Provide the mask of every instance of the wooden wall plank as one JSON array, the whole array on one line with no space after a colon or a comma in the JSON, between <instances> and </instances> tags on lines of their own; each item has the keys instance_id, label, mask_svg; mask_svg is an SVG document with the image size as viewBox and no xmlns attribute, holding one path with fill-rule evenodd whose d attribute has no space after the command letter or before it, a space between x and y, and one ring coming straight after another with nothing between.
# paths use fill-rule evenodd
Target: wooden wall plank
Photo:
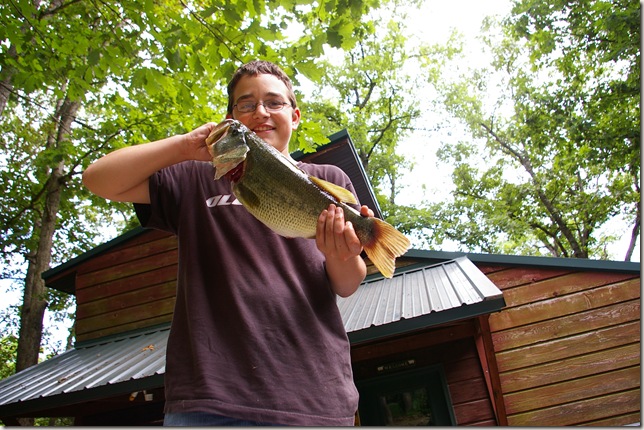
<instances>
[{"instance_id":1,"label":"wooden wall plank","mask_svg":"<svg viewBox=\"0 0 644 430\"><path fill-rule=\"evenodd\" d=\"M458 405L463 403L467 403L483 399L488 399L489 397L485 381L482 377L479 371L478 377L466 380L451 382L449 385L450 394L454 405Z\"/></svg>"},{"instance_id":2,"label":"wooden wall plank","mask_svg":"<svg viewBox=\"0 0 644 430\"><path fill-rule=\"evenodd\" d=\"M638 412L630 413L611 417L594 421L588 422L583 423L584 426L597 426L606 427L625 426L629 425L638 424L641 428L641 414L638 410Z\"/></svg>"},{"instance_id":3,"label":"wooden wall plank","mask_svg":"<svg viewBox=\"0 0 644 430\"><path fill-rule=\"evenodd\" d=\"M498 425L496 421L497 420L483 420L485 421L481 421L473 423L469 423L468 426L490 427L494 427Z\"/></svg>"},{"instance_id":4,"label":"wooden wall plank","mask_svg":"<svg viewBox=\"0 0 644 430\"><path fill-rule=\"evenodd\" d=\"M102 253L88 260L79 266L78 270L80 275L99 270L109 269L124 262L135 260L142 257L147 257L159 254L177 248L177 241L176 236L156 230L150 230L137 237L136 240L126 242L104 253Z\"/></svg>"},{"instance_id":5,"label":"wooden wall plank","mask_svg":"<svg viewBox=\"0 0 644 430\"><path fill-rule=\"evenodd\" d=\"M547 279L527 285L506 290L503 293L506 304L506 309L511 307L518 306L529 303L534 303L544 300L550 299L601 286L618 283L632 279L637 280L637 276L633 274L616 273L608 272L578 272Z\"/></svg>"},{"instance_id":6,"label":"wooden wall plank","mask_svg":"<svg viewBox=\"0 0 644 430\"><path fill-rule=\"evenodd\" d=\"M176 293L176 282L172 281L156 285L152 285L144 288L138 288L124 293L111 295L102 299L89 302L84 302L78 305L76 310L77 318L77 324L84 324L86 319L95 316L129 308L134 306L156 301L167 298L174 297Z\"/></svg>"},{"instance_id":7,"label":"wooden wall plank","mask_svg":"<svg viewBox=\"0 0 644 430\"><path fill-rule=\"evenodd\" d=\"M499 352L541 342L546 342L551 340L613 325L640 320L640 299L636 299L623 303L618 303L577 313L573 313L560 317L491 334L495 350Z\"/></svg>"},{"instance_id":8,"label":"wooden wall plank","mask_svg":"<svg viewBox=\"0 0 644 430\"><path fill-rule=\"evenodd\" d=\"M606 372L613 370L640 364L641 352L641 342L631 344L568 358L500 374L501 383L505 394L521 390L548 385L563 381Z\"/></svg>"},{"instance_id":9,"label":"wooden wall plank","mask_svg":"<svg viewBox=\"0 0 644 430\"><path fill-rule=\"evenodd\" d=\"M494 419L491 403L489 399L482 399L475 401L457 405L454 406L454 411L458 426L482 425L483 422L489 422Z\"/></svg>"},{"instance_id":10,"label":"wooden wall plank","mask_svg":"<svg viewBox=\"0 0 644 430\"><path fill-rule=\"evenodd\" d=\"M371 342L363 344L352 345L351 350L352 362L358 362L370 359L375 359L384 356L394 354L399 351L405 351L430 347L447 342L473 337L476 333L476 328L472 320L468 320L457 323L446 325L434 328L429 332L423 332L418 334L401 336L387 340L380 340L376 342Z\"/></svg>"},{"instance_id":11,"label":"wooden wall plank","mask_svg":"<svg viewBox=\"0 0 644 430\"><path fill-rule=\"evenodd\" d=\"M629 280L551 299L526 304L522 306L502 310L490 316L489 322L492 331L498 331L560 316L575 313L589 309L608 305L640 297L639 278Z\"/></svg>"},{"instance_id":12,"label":"wooden wall plank","mask_svg":"<svg viewBox=\"0 0 644 430\"><path fill-rule=\"evenodd\" d=\"M513 370L589 353L602 349L607 349L630 344L640 339L640 321L635 321L589 332L548 342L501 352L497 354L497 362L500 373Z\"/></svg>"},{"instance_id":13,"label":"wooden wall plank","mask_svg":"<svg viewBox=\"0 0 644 430\"><path fill-rule=\"evenodd\" d=\"M162 266L153 270L147 271L134 275L117 279L85 288L77 292L77 302L79 305L107 298L128 292L138 288L146 288L150 286L170 282L176 282L177 272L177 265L173 264L166 266Z\"/></svg>"},{"instance_id":14,"label":"wooden wall plank","mask_svg":"<svg viewBox=\"0 0 644 430\"><path fill-rule=\"evenodd\" d=\"M505 270L489 273L484 266L477 265L496 286L505 293L505 291L517 286L536 283L537 282L571 273L571 269L566 268L558 269L537 269L530 267L520 267L506 268Z\"/></svg>"},{"instance_id":15,"label":"wooden wall plank","mask_svg":"<svg viewBox=\"0 0 644 430\"><path fill-rule=\"evenodd\" d=\"M82 342L107 336L114 335L158 325L168 323L172 320L172 313L168 313L164 314L160 314L148 319L140 319L126 324L107 327L102 327L94 331L89 331L85 333L77 334L76 338L78 342Z\"/></svg>"},{"instance_id":16,"label":"wooden wall plank","mask_svg":"<svg viewBox=\"0 0 644 430\"><path fill-rule=\"evenodd\" d=\"M85 334L94 331L98 331L110 327L115 327L142 320L146 320L161 315L172 313L175 301L175 296L165 299L141 304L124 309L115 310L111 312L83 319L83 324L76 327L77 335Z\"/></svg>"},{"instance_id":17,"label":"wooden wall plank","mask_svg":"<svg viewBox=\"0 0 644 430\"><path fill-rule=\"evenodd\" d=\"M482 373L481 363L475 354L469 355L469 351L467 355L454 355L454 359L448 356L442 358L446 373L449 377L451 383L457 383L469 381L481 377Z\"/></svg>"},{"instance_id":18,"label":"wooden wall plank","mask_svg":"<svg viewBox=\"0 0 644 430\"><path fill-rule=\"evenodd\" d=\"M130 260L121 260L121 263L106 269L102 269L78 275L77 280L77 290L104 283L150 271L163 267L177 264L177 250L173 249L163 253Z\"/></svg>"},{"instance_id":19,"label":"wooden wall plank","mask_svg":"<svg viewBox=\"0 0 644 430\"><path fill-rule=\"evenodd\" d=\"M559 383L551 384L527 390L512 393L505 396L506 412L510 415L533 410L546 408L558 405L563 405L577 401L634 389L640 386L640 369L638 365L632 367L570 380Z\"/></svg>"},{"instance_id":20,"label":"wooden wall plank","mask_svg":"<svg viewBox=\"0 0 644 430\"><path fill-rule=\"evenodd\" d=\"M571 403L508 416L508 422L510 426L568 426L577 425L599 419L603 419L611 415L618 415L636 412L640 410L640 393L639 388L627 391Z\"/></svg>"}]
</instances>

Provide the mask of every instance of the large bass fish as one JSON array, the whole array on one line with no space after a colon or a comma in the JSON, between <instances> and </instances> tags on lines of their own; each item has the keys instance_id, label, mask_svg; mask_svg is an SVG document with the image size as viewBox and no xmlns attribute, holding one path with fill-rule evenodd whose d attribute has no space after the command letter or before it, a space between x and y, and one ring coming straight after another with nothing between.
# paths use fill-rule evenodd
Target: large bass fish
<instances>
[{"instance_id":1,"label":"large bass fish","mask_svg":"<svg viewBox=\"0 0 644 430\"><path fill-rule=\"evenodd\" d=\"M297 167L293 161L268 144L237 120L228 119L217 125L206 140L215 168L215 181L225 176L231 180L234 195L250 213L278 234L287 237L315 238L317 220L321 212L332 203L344 210L345 220L352 222L355 231L368 257L385 277L392 278L395 268L395 259L406 252L410 245L409 239L386 222L374 217L364 217L348 204L357 204L354 194L344 188L307 174Z\"/></svg>"}]
</instances>

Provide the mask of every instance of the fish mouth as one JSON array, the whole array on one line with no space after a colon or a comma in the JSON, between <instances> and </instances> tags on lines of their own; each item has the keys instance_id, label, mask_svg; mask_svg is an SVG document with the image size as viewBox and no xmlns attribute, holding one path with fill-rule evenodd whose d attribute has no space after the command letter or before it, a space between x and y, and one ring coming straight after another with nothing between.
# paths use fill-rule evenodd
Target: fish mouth
<instances>
[{"instance_id":1,"label":"fish mouth","mask_svg":"<svg viewBox=\"0 0 644 430\"><path fill-rule=\"evenodd\" d=\"M215 181L225 176L230 172L229 179L237 181L243 174L243 163L249 150L246 140L246 133L250 131L238 121L231 119L227 119L216 125L206 140L208 150L212 157L212 163L215 168ZM238 166L242 167L240 170Z\"/></svg>"},{"instance_id":2,"label":"fish mouth","mask_svg":"<svg viewBox=\"0 0 644 430\"><path fill-rule=\"evenodd\" d=\"M227 135L229 130L232 125L234 120L230 119L226 119L215 126L215 127L206 139L206 143L209 148L215 143Z\"/></svg>"},{"instance_id":3,"label":"fish mouth","mask_svg":"<svg viewBox=\"0 0 644 430\"><path fill-rule=\"evenodd\" d=\"M234 183L238 182L240 178L244 175L246 164L245 160L230 170L225 174L223 176L229 180L230 182Z\"/></svg>"}]
</instances>

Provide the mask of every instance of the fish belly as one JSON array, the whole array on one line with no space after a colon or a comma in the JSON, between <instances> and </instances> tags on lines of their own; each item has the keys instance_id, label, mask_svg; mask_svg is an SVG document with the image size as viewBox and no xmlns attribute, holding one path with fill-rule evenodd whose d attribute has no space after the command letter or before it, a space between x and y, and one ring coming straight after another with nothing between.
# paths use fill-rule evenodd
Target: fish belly
<instances>
[{"instance_id":1,"label":"fish belly","mask_svg":"<svg viewBox=\"0 0 644 430\"><path fill-rule=\"evenodd\" d=\"M279 169L258 169L252 172L247 169L242 179L233 185L233 192L240 202L251 214L278 234L287 237L315 238L317 220L321 212L333 201L324 195L304 175L296 175L292 172Z\"/></svg>"}]
</instances>

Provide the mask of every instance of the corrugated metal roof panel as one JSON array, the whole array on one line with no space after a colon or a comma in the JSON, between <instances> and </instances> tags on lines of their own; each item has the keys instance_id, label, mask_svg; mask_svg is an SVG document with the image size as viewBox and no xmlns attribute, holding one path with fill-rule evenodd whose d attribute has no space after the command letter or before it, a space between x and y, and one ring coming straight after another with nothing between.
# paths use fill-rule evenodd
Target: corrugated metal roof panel
<instances>
[{"instance_id":1,"label":"corrugated metal roof panel","mask_svg":"<svg viewBox=\"0 0 644 430\"><path fill-rule=\"evenodd\" d=\"M162 374L165 372L165 356L169 326L122 337L84 345L70 350L0 381L0 405L4 405L79 391Z\"/></svg>"},{"instance_id":2,"label":"corrugated metal roof panel","mask_svg":"<svg viewBox=\"0 0 644 430\"><path fill-rule=\"evenodd\" d=\"M367 329L427 315L433 313L453 310L450 320L456 320L480 314L478 310L474 311L473 306L477 304L497 300L497 310L503 306L502 293L483 273L466 258L461 258L432 266L417 268L399 273L390 279L377 279L365 282L356 293L347 298L338 298L338 305L342 315L345 328L349 334ZM440 322L445 322L444 317Z\"/></svg>"}]
</instances>

